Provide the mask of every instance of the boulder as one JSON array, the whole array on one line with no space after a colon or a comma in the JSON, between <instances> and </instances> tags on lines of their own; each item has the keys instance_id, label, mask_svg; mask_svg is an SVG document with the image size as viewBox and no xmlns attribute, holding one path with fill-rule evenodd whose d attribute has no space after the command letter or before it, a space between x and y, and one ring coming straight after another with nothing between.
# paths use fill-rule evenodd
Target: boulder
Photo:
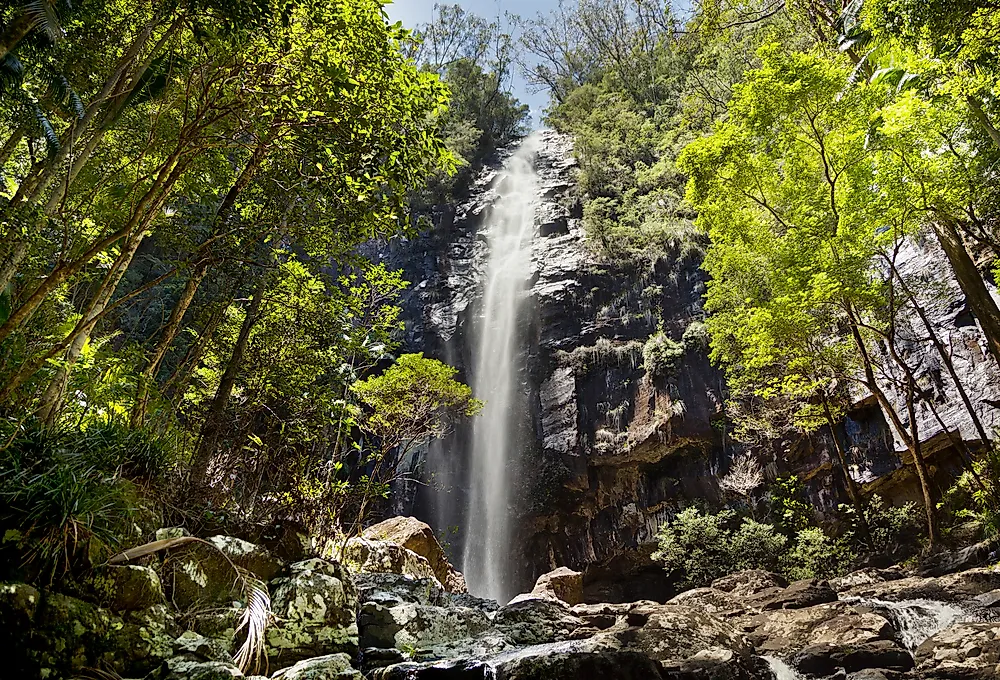
<instances>
[{"instance_id":1,"label":"boulder","mask_svg":"<svg viewBox=\"0 0 1000 680\"><path fill-rule=\"evenodd\" d=\"M749 597L770 589L788 587L788 581L780 575L772 572L756 569L750 569L737 572L715 580L711 585L713 589L730 593L736 597Z\"/></svg>"},{"instance_id":2,"label":"boulder","mask_svg":"<svg viewBox=\"0 0 1000 680\"><path fill-rule=\"evenodd\" d=\"M182 656L172 658L167 661L165 674L162 680L224 680L243 679L243 675L237 667L229 663L216 661L201 661Z\"/></svg>"},{"instance_id":3,"label":"boulder","mask_svg":"<svg viewBox=\"0 0 1000 680\"><path fill-rule=\"evenodd\" d=\"M192 613L184 619L190 629L210 640L230 654L235 653L237 645L236 630L239 624L239 620L244 611L244 607L220 607Z\"/></svg>"},{"instance_id":4,"label":"boulder","mask_svg":"<svg viewBox=\"0 0 1000 680\"><path fill-rule=\"evenodd\" d=\"M84 667L99 667L104 664L113 664L118 651L109 632L123 628L123 622L109 611L79 599L58 593L46 592L42 598L31 632L31 655L39 670L39 677L63 677L77 675Z\"/></svg>"},{"instance_id":5,"label":"boulder","mask_svg":"<svg viewBox=\"0 0 1000 680\"><path fill-rule=\"evenodd\" d=\"M168 591L170 601L183 610L224 605L241 598L243 591L243 583L240 575L228 558L214 546L199 542L193 542L171 552L162 565L163 581Z\"/></svg>"},{"instance_id":6,"label":"boulder","mask_svg":"<svg viewBox=\"0 0 1000 680\"><path fill-rule=\"evenodd\" d=\"M350 575L340 563L314 558L290 565L290 576L272 580L272 608L275 618L274 624L269 626L265 634L268 659L273 668L281 669L304 659L336 653L345 653L354 656L358 650L358 629L356 619L358 594Z\"/></svg>"},{"instance_id":7,"label":"boulder","mask_svg":"<svg viewBox=\"0 0 1000 680\"><path fill-rule=\"evenodd\" d=\"M1 583L0 588L0 628L6 631L14 631L23 630L34 621L41 599L41 593L35 588L25 583Z\"/></svg>"},{"instance_id":8,"label":"boulder","mask_svg":"<svg viewBox=\"0 0 1000 680\"><path fill-rule=\"evenodd\" d=\"M531 592L532 595L555 598L572 606L581 603L583 596L583 574L565 567L560 567L556 569L541 575L537 580Z\"/></svg>"},{"instance_id":9,"label":"boulder","mask_svg":"<svg viewBox=\"0 0 1000 680\"><path fill-rule=\"evenodd\" d=\"M363 537L367 539L389 541L409 550L426 559L436 577L448 592L462 593L467 592L464 576L451 565L443 549L429 525L413 517L396 516L374 525L365 530Z\"/></svg>"},{"instance_id":10,"label":"boulder","mask_svg":"<svg viewBox=\"0 0 1000 680\"><path fill-rule=\"evenodd\" d=\"M490 621L486 614L480 610L461 607L442 607L422 604L404 603L389 607L373 602L366 602L361 607L358 619L361 646L368 648L393 648L401 650L424 649L475 637L490 629Z\"/></svg>"},{"instance_id":11,"label":"boulder","mask_svg":"<svg viewBox=\"0 0 1000 680\"><path fill-rule=\"evenodd\" d=\"M745 612L747 608L742 599L731 593L713 588L699 588L683 592L666 603L672 605L684 605L699 608L709 613L716 614L722 614L734 612Z\"/></svg>"},{"instance_id":12,"label":"boulder","mask_svg":"<svg viewBox=\"0 0 1000 680\"><path fill-rule=\"evenodd\" d=\"M415 578L430 578L439 581L432 567L426 558L393 542L363 538L352 538L346 544L343 556L344 562L354 573L391 573L411 576Z\"/></svg>"},{"instance_id":13,"label":"boulder","mask_svg":"<svg viewBox=\"0 0 1000 680\"><path fill-rule=\"evenodd\" d=\"M848 673L870 668L889 669L899 671L907 671L914 667L913 659L908 652L893 641L881 640L854 645L814 644L806 647L793 656L793 663L801 673L818 676L831 675L841 669Z\"/></svg>"},{"instance_id":14,"label":"boulder","mask_svg":"<svg viewBox=\"0 0 1000 680\"><path fill-rule=\"evenodd\" d=\"M747 603L752 607L764 610L781 609L799 609L837 601L838 597L827 581L816 579L804 579L793 583L782 589L769 589L761 592L747 599Z\"/></svg>"},{"instance_id":15,"label":"boulder","mask_svg":"<svg viewBox=\"0 0 1000 680\"><path fill-rule=\"evenodd\" d=\"M995 562L1000 551L1000 537L995 537L955 551L944 551L929 557L922 562L920 570L920 576L936 577L989 564Z\"/></svg>"},{"instance_id":16,"label":"boulder","mask_svg":"<svg viewBox=\"0 0 1000 680\"><path fill-rule=\"evenodd\" d=\"M272 676L272 680L362 680L362 675L351 666L351 657L346 654L338 653L302 660L290 667L280 670Z\"/></svg>"},{"instance_id":17,"label":"boulder","mask_svg":"<svg viewBox=\"0 0 1000 680\"><path fill-rule=\"evenodd\" d=\"M190 536L190 534L184 527L168 527L155 530L155 541L172 539Z\"/></svg>"},{"instance_id":18,"label":"boulder","mask_svg":"<svg viewBox=\"0 0 1000 680\"><path fill-rule=\"evenodd\" d=\"M282 561L275 557L264 547L235 537L220 535L209 537L206 541L216 548L236 566L246 570L262 581L267 582L276 576L284 567Z\"/></svg>"},{"instance_id":19,"label":"boulder","mask_svg":"<svg viewBox=\"0 0 1000 680\"><path fill-rule=\"evenodd\" d=\"M174 655L174 641L181 631L172 614L172 609L161 603L147 609L133 611L126 614L121 627L113 626L108 634L108 641L125 677L143 677L162 665L164 661Z\"/></svg>"},{"instance_id":20,"label":"boulder","mask_svg":"<svg viewBox=\"0 0 1000 680\"><path fill-rule=\"evenodd\" d=\"M915 658L917 665L916 673L920 679L937 679L986 680L1000 677L1000 623L959 623L939 632L921 644L916 651Z\"/></svg>"},{"instance_id":21,"label":"boulder","mask_svg":"<svg viewBox=\"0 0 1000 680\"><path fill-rule=\"evenodd\" d=\"M174 640L173 647L174 654L178 656L186 656L205 661L211 661L230 662L230 656L227 650L214 641L190 630L185 632Z\"/></svg>"},{"instance_id":22,"label":"boulder","mask_svg":"<svg viewBox=\"0 0 1000 680\"><path fill-rule=\"evenodd\" d=\"M886 569L873 568L869 567L849 573L841 577L832 578L828 581L831 587L838 593L843 592L855 587L869 585L899 579L905 576L901 569L897 567Z\"/></svg>"},{"instance_id":23,"label":"boulder","mask_svg":"<svg viewBox=\"0 0 1000 680\"><path fill-rule=\"evenodd\" d=\"M515 645L530 645L553 642L568 639L572 633L583 625L583 621L572 613L568 605L558 600L528 596L520 596L505 606L500 608L493 617L493 624Z\"/></svg>"},{"instance_id":24,"label":"boulder","mask_svg":"<svg viewBox=\"0 0 1000 680\"><path fill-rule=\"evenodd\" d=\"M354 579L359 595L359 602L375 602L388 606L406 602L429 605L443 605L447 600L443 587L436 578L415 578L407 575L388 573L361 573L355 575Z\"/></svg>"},{"instance_id":25,"label":"boulder","mask_svg":"<svg viewBox=\"0 0 1000 680\"><path fill-rule=\"evenodd\" d=\"M853 597L863 599L877 599L895 602L906 600L935 600L947 602L957 602L964 601L1000 588L1000 569L995 568L978 568L939 577L910 577L889 581L854 586L841 593L841 597Z\"/></svg>"},{"instance_id":26,"label":"boulder","mask_svg":"<svg viewBox=\"0 0 1000 680\"><path fill-rule=\"evenodd\" d=\"M111 566L99 572L92 580L92 587L106 606L115 611L121 612L144 609L165 603L165 598L159 575L150 567L135 565L123 565L119 566Z\"/></svg>"},{"instance_id":27,"label":"boulder","mask_svg":"<svg viewBox=\"0 0 1000 680\"><path fill-rule=\"evenodd\" d=\"M864 607L860 607L841 602L834 602L808 608L772 610L745 617L742 628L760 653L789 656L811 645L823 645L836 649L854 648L861 645L883 641L895 641L895 630L888 619Z\"/></svg>"}]
</instances>

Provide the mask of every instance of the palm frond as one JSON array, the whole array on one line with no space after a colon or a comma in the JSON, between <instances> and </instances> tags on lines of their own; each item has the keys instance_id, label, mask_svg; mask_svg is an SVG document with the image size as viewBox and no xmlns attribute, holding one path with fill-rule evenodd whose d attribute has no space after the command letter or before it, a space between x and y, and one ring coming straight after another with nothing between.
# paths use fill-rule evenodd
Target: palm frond
<instances>
[{"instance_id":1,"label":"palm frond","mask_svg":"<svg viewBox=\"0 0 1000 680\"><path fill-rule=\"evenodd\" d=\"M61 144L58 136L50 122L46 114L36 102L31 102L31 110L45 140L49 155L53 156L59 151Z\"/></svg>"},{"instance_id":2,"label":"palm frond","mask_svg":"<svg viewBox=\"0 0 1000 680\"><path fill-rule=\"evenodd\" d=\"M57 74L53 76L51 83L51 89L54 100L66 108L80 119L84 117L85 113L82 101L66 78L61 74Z\"/></svg>"},{"instance_id":3,"label":"palm frond","mask_svg":"<svg viewBox=\"0 0 1000 680\"><path fill-rule=\"evenodd\" d=\"M26 14L32 18L32 23L41 27L51 40L54 42L61 40L64 34L53 0L30 0L24 4L24 10Z\"/></svg>"},{"instance_id":4,"label":"palm frond","mask_svg":"<svg viewBox=\"0 0 1000 680\"><path fill-rule=\"evenodd\" d=\"M252 671L256 673L260 671L264 660L265 631L272 618L271 601L266 584L241 570L241 579L246 597L246 607L241 615L235 634L239 635L241 631L245 631L246 638L234 656L234 662L245 673Z\"/></svg>"},{"instance_id":5,"label":"palm frond","mask_svg":"<svg viewBox=\"0 0 1000 680\"><path fill-rule=\"evenodd\" d=\"M24 77L24 67L20 60L12 53L9 52L0 59L0 95L19 87Z\"/></svg>"}]
</instances>

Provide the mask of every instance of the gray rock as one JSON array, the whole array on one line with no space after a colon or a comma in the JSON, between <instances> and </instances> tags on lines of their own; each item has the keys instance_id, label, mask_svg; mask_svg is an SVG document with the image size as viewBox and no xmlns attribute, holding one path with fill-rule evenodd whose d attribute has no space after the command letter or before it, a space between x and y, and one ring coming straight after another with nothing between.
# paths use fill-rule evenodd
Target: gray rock
<instances>
[{"instance_id":1,"label":"gray rock","mask_svg":"<svg viewBox=\"0 0 1000 680\"><path fill-rule=\"evenodd\" d=\"M781 575L763 570L753 569L736 572L715 580L710 587L714 589L730 593L735 597L750 597L768 589L779 588L784 588L789 585L787 580Z\"/></svg>"},{"instance_id":2,"label":"gray rock","mask_svg":"<svg viewBox=\"0 0 1000 680\"><path fill-rule=\"evenodd\" d=\"M226 649L213 640L192 631L186 631L173 642L173 650L176 656L186 656L205 661L211 661L228 662L232 660Z\"/></svg>"},{"instance_id":3,"label":"gray rock","mask_svg":"<svg viewBox=\"0 0 1000 680\"><path fill-rule=\"evenodd\" d=\"M748 608L742 600L731 593L714 588L700 588L686 591L669 600L666 604L677 605L684 605L699 608L709 613L716 614L728 612L743 612Z\"/></svg>"},{"instance_id":4,"label":"gray rock","mask_svg":"<svg viewBox=\"0 0 1000 680\"><path fill-rule=\"evenodd\" d=\"M272 583L272 608L276 621L265 632L268 659L273 668L283 668L304 659L334 653L345 653L353 657L358 652L358 629L356 619L358 594L350 575L344 567L338 563L315 558L290 565L290 576L276 579Z\"/></svg>"},{"instance_id":5,"label":"gray rock","mask_svg":"<svg viewBox=\"0 0 1000 680\"><path fill-rule=\"evenodd\" d=\"M155 536L156 541L171 539L190 536L191 535L184 527L169 527L165 528L156 529Z\"/></svg>"},{"instance_id":6,"label":"gray rock","mask_svg":"<svg viewBox=\"0 0 1000 680\"><path fill-rule=\"evenodd\" d=\"M218 535L207 539L208 543L219 549L235 565L246 570L264 582L271 581L284 567L282 561L272 555L266 548L241 539L228 536Z\"/></svg>"},{"instance_id":7,"label":"gray rock","mask_svg":"<svg viewBox=\"0 0 1000 680\"><path fill-rule=\"evenodd\" d=\"M799 609L837 601L838 597L827 581L816 579L804 579L793 583L782 589L771 589L760 592L746 600L747 604L753 607L765 610L778 609Z\"/></svg>"},{"instance_id":8,"label":"gray rock","mask_svg":"<svg viewBox=\"0 0 1000 680\"><path fill-rule=\"evenodd\" d=\"M93 588L110 609L121 612L148 608L165 602L165 597L158 574L150 567L134 565L123 565L121 566L111 566L99 572L92 581Z\"/></svg>"},{"instance_id":9,"label":"gray rock","mask_svg":"<svg viewBox=\"0 0 1000 680\"><path fill-rule=\"evenodd\" d=\"M407 649L430 648L444 644L475 637L490 629L490 621L485 613L476 609L457 607L440 607L429 605L406 603L388 607L372 602L367 602L361 606L358 618L360 634L360 644L364 647Z\"/></svg>"},{"instance_id":10,"label":"gray rock","mask_svg":"<svg viewBox=\"0 0 1000 680\"><path fill-rule=\"evenodd\" d=\"M292 666L278 671L272 676L272 680L362 680L362 674L351 667L351 657L346 654L338 653L302 660Z\"/></svg>"},{"instance_id":11,"label":"gray rock","mask_svg":"<svg viewBox=\"0 0 1000 680\"><path fill-rule=\"evenodd\" d=\"M571 606L581 602L583 595L583 574L563 566L539 576L532 590L531 595L554 598L562 601Z\"/></svg>"},{"instance_id":12,"label":"gray rock","mask_svg":"<svg viewBox=\"0 0 1000 680\"><path fill-rule=\"evenodd\" d=\"M228 680L245 678L237 667L229 663L214 661L200 661L184 657L174 657L167 661L166 673L162 680Z\"/></svg>"},{"instance_id":13,"label":"gray rock","mask_svg":"<svg viewBox=\"0 0 1000 680\"><path fill-rule=\"evenodd\" d=\"M583 625L583 621L571 613L569 606L558 600L530 597L518 598L497 611L493 619L493 624L513 643L519 645L530 645L553 642L568 639L572 633Z\"/></svg>"},{"instance_id":14,"label":"gray rock","mask_svg":"<svg viewBox=\"0 0 1000 680\"><path fill-rule=\"evenodd\" d=\"M964 680L986 680L1000 677L1000 623L959 623L939 632L920 645L915 654L918 678L960 678Z\"/></svg>"},{"instance_id":15,"label":"gray rock","mask_svg":"<svg viewBox=\"0 0 1000 680\"><path fill-rule=\"evenodd\" d=\"M243 597L243 585L240 575L230 560L215 547L199 542L194 542L173 551L163 566L163 582L167 585L170 600L182 609L202 608L228 604Z\"/></svg>"},{"instance_id":16,"label":"gray rock","mask_svg":"<svg viewBox=\"0 0 1000 680\"><path fill-rule=\"evenodd\" d=\"M840 668L849 673L868 668L890 669L900 671L907 671L914 667L913 659L908 652L897 645L894 641L881 640L854 645L815 644L806 647L794 655L793 663L799 671L806 674L823 676L833 674Z\"/></svg>"}]
</instances>

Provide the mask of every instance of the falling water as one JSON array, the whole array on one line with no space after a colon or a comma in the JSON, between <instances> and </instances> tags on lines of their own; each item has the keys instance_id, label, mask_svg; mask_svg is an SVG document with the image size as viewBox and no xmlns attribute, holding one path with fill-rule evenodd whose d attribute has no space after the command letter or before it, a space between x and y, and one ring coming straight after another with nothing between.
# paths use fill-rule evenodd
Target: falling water
<instances>
[{"instance_id":1,"label":"falling water","mask_svg":"<svg viewBox=\"0 0 1000 680\"><path fill-rule=\"evenodd\" d=\"M538 137L534 135L525 140L508 162L496 185L500 195L484 227L489 246L489 257L482 303L482 322L475 346L475 370L472 381L476 396L487 401L484 411L474 422L466 529L462 566L471 590L478 595L504 602L508 595L507 563L509 555L511 470L515 461L517 443L511 435L516 425L512 420L518 388L516 359L519 353L518 306L529 277L530 247L535 228L535 205L538 198L538 178L532 164L538 144Z\"/></svg>"},{"instance_id":2,"label":"falling water","mask_svg":"<svg viewBox=\"0 0 1000 680\"><path fill-rule=\"evenodd\" d=\"M803 676L785 662L779 658L771 656L763 656L762 658L767 662L776 680L802 680Z\"/></svg>"},{"instance_id":3,"label":"falling water","mask_svg":"<svg viewBox=\"0 0 1000 680\"><path fill-rule=\"evenodd\" d=\"M856 602L872 608L891 620L899 634L900 641L912 654L924 641L953 624L976 619L974 616L956 604L926 599L915 599L896 602L865 598L843 598L849 602Z\"/></svg>"}]
</instances>

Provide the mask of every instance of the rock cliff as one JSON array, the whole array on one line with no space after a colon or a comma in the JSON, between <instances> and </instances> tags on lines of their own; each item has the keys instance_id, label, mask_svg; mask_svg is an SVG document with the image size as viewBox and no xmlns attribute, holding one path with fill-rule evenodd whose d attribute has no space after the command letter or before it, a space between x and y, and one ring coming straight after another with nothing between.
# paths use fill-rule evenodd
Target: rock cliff
<instances>
[{"instance_id":1,"label":"rock cliff","mask_svg":"<svg viewBox=\"0 0 1000 680\"><path fill-rule=\"evenodd\" d=\"M649 560L656 527L694 499L721 502L718 478L727 472L738 447L724 437L724 377L709 363L701 318L705 281L698 243L681 245L652 264L605 262L584 243L581 205L574 186L575 164L569 139L544 130L535 164L542 183L530 283L522 309L518 447L523 451L512 512L516 518L510 565L519 591L528 590L537 576L561 565L585 572L585 598L590 601L666 600L673 594L660 569ZM465 203L443 207L434 217L435 227L413 241L379 246L373 255L402 270L413 285L404 302L407 351L419 351L457 366L468 380L488 248L479 228L502 192L501 159L477 178ZM987 428L997 425L998 375L983 338L935 241L924 238L907 245L896 265L921 295L921 301ZM906 318L901 350L916 369L926 396L917 410L926 451L943 485L960 466L955 440L975 442L980 439L919 318ZM468 474L469 432L461 431L418 455L411 464L427 484L397 495L398 509L412 510L442 533L456 556L463 540L464 481ZM860 394L852 412L838 425L836 435L845 446L852 476L868 489L879 489L894 500L916 498L917 488L904 463L903 447L876 404ZM821 515L847 499L829 430L771 442L761 452L770 478L791 472L800 476ZM642 349L659 328L682 349L673 369L658 375L647 374Z\"/></svg>"}]
</instances>

